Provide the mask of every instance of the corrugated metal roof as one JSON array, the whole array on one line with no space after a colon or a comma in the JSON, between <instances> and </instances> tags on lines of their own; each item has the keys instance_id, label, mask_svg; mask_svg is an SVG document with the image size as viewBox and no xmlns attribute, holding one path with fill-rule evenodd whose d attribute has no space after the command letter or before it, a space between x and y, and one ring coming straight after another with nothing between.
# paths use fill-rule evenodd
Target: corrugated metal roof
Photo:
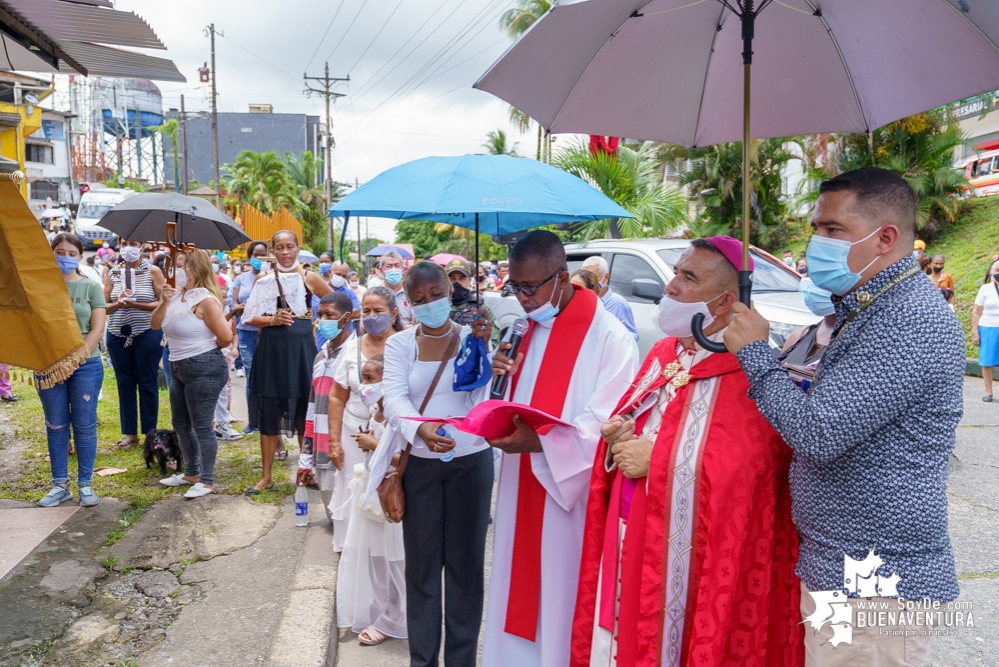
<instances>
[{"instance_id":1,"label":"corrugated metal roof","mask_svg":"<svg viewBox=\"0 0 999 667\"><path fill-rule=\"evenodd\" d=\"M88 75L149 79L167 81L186 82L186 78L179 72L173 61L144 54L101 45L78 42L62 42L61 45L66 53L88 68ZM72 67L60 60L59 72L70 74L76 73Z\"/></svg>"},{"instance_id":2,"label":"corrugated metal roof","mask_svg":"<svg viewBox=\"0 0 999 667\"><path fill-rule=\"evenodd\" d=\"M107 44L132 47L162 49L166 48L146 22L135 14L102 7L78 4L56 0L2 0L4 4L61 45L66 40Z\"/></svg>"},{"instance_id":3,"label":"corrugated metal roof","mask_svg":"<svg viewBox=\"0 0 999 667\"><path fill-rule=\"evenodd\" d=\"M119 46L162 49L166 48L146 22L134 13L114 10L109 0L0 0L0 8L8 12L37 33L92 75L186 82L185 78L171 60L114 47ZM82 73L59 56L58 71L35 50L26 48L9 36L0 33L0 68L15 70L72 73Z\"/></svg>"}]
</instances>

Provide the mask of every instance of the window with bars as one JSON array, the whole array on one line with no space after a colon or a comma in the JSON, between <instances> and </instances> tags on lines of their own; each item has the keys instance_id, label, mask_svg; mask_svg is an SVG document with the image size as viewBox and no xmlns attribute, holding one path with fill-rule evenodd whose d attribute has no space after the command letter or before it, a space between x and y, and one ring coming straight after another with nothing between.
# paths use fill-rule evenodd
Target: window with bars
<instances>
[{"instance_id":1,"label":"window with bars","mask_svg":"<svg viewBox=\"0 0 999 667\"><path fill-rule=\"evenodd\" d=\"M29 183L30 192L29 199L43 200L49 197L55 202L59 200L59 188L58 183L48 181L40 180Z\"/></svg>"},{"instance_id":2,"label":"window with bars","mask_svg":"<svg viewBox=\"0 0 999 667\"><path fill-rule=\"evenodd\" d=\"M53 150L51 146L29 143L25 145L25 158L27 162L46 163L50 164L54 163Z\"/></svg>"}]
</instances>

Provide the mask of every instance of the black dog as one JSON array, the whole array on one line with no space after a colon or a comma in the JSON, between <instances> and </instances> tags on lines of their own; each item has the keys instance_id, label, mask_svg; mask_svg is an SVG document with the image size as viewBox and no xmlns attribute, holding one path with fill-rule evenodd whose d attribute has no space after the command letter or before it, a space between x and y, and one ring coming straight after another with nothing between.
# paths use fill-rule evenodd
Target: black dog
<instances>
[{"instance_id":1,"label":"black dog","mask_svg":"<svg viewBox=\"0 0 999 667\"><path fill-rule=\"evenodd\" d=\"M176 473L180 474L183 463L183 456L179 446L177 436L173 430L165 429L155 429L148 433L145 440L143 455L147 465L147 469L151 469L151 463L155 458L159 463L161 476L165 477L167 473L166 461L171 460L176 461Z\"/></svg>"}]
</instances>

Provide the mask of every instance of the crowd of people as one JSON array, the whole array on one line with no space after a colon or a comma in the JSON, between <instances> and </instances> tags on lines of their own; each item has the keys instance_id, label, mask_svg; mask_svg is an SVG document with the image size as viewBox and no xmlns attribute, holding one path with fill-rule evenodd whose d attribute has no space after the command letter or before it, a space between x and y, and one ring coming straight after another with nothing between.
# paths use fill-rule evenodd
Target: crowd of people
<instances>
[{"instance_id":1,"label":"crowd of people","mask_svg":"<svg viewBox=\"0 0 999 667\"><path fill-rule=\"evenodd\" d=\"M90 357L67 380L42 391L55 487L39 503L51 507L72 497L66 465L70 422L76 442L80 504L97 504L90 483L96 445L96 400L103 374L98 345L105 328L121 406L122 448L157 427L156 367L166 359L173 422L185 471L160 481L194 498L214 493L218 439L230 437L218 421L234 357L247 377L248 432L260 431L262 474L247 496L273 486L273 460L288 457L283 437L299 441L297 484L320 489L339 557L337 620L369 645L407 637L412 667L436 666L441 652L448 667L475 666L485 600L486 529L495 526L482 665L492 666L687 664L840 665L872 652L872 665L921 664L931 638L902 617L888 629L853 627L853 644L830 648L831 625L808 631L802 623L832 591L854 606L871 592L844 581L844 555L859 561L877 549L882 596L952 602L959 592L947 525L946 466L963 408L964 336L946 297L942 258L931 258L929 275L914 251L915 198L905 180L883 169L861 169L824 182L810 221L815 232L802 261L785 252L784 261L804 275L800 289L806 305L821 321L790 334L781 351L770 350L768 321L737 299L742 244L729 236L694 240L677 262L657 315L663 337L642 360L628 302L610 290L606 260L594 256L570 274L562 242L550 231L532 230L512 246L507 262L406 262L396 251L385 252L368 282L324 252L315 271L299 262L300 240L287 230L249 244L245 263L203 250L187 250L175 264L175 288L166 282L167 265L142 255L139 244L120 239L120 260L96 283L81 272L82 244L69 233L51 239ZM486 440L442 421L464 416L488 399L492 377L509 375L505 398L556 420L543 427L519 414ZM999 350L999 258L994 258L975 303L975 343L981 342L988 395ZM513 295L525 311L529 326L516 356L472 282ZM375 491L390 474L400 475L406 502L401 524L390 520ZM715 353L695 343L690 321L694 313L704 314L704 335L728 350ZM932 385L911 382L899 369L917 368L935 379ZM489 352L482 366L470 363L479 344Z\"/></svg>"}]
</instances>

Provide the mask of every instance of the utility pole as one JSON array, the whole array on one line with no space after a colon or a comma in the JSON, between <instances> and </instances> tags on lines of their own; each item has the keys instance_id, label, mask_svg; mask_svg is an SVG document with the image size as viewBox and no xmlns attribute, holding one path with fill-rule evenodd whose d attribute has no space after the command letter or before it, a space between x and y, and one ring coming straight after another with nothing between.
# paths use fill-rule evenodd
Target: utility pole
<instances>
[{"instance_id":1,"label":"utility pole","mask_svg":"<svg viewBox=\"0 0 999 667\"><path fill-rule=\"evenodd\" d=\"M358 263L360 266L363 262L362 255L363 250L362 243L363 238L361 232L361 225L359 215L356 220L358 239L357 245ZM355 192L359 185L359 181L355 176Z\"/></svg>"},{"instance_id":2,"label":"utility pole","mask_svg":"<svg viewBox=\"0 0 999 667\"><path fill-rule=\"evenodd\" d=\"M180 124L181 146L181 161L183 169L182 173L180 186L184 195L188 195L188 156L186 126L185 96L181 93L180 100Z\"/></svg>"},{"instance_id":3,"label":"utility pole","mask_svg":"<svg viewBox=\"0 0 999 667\"><path fill-rule=\"evenodd\" d=\"M219 149L218 136L217 99L217 75L215 57L215 37L216 31L212 22L206 29L210 37L211 43L211 98L212 112L211 121L213 144L213 154L214 186L216 193L216 207L220 205L219 199L220 185ZM186 182L186 172L185 174L185 184Z\"/></svg>"},{"instance_id":4,"label":"utility pole","mask_svg":"<svg viewBox=\"0 0 999 667\"><path fill-rule=\"evenodd\" d=\"M328 63L325 63L324 76L320 77L313 77L303 74L306 84L306 95L314 93L321 95L325 98L326 122L327 131L326 144L326 185L325 189L327 209L332 206L331 152L334 145L332 131L332 123L330 113L330 101L347 95L332 92L331 88L334 82L350 81L349 75L344 78L330 78ZM333 225L328 220L327 238L329 251L334 252L334 242ZM309 80L321 81L324 88L320 89L313 88L308 85Z\"/></svg>"}]
</instances>

